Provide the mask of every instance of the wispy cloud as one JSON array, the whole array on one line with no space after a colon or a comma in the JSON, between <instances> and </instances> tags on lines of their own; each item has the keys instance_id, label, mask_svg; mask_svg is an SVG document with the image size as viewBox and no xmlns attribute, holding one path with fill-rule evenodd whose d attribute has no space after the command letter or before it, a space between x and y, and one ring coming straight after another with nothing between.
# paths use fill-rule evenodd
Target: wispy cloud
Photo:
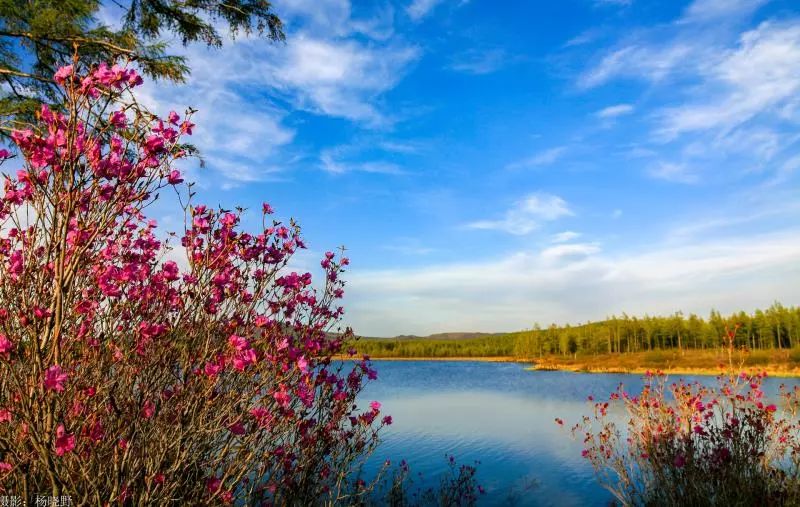
<instances>
[{"instance_id":1,"label":"wispy cloud","mask_svg":"<svg viewBox=\"0 0 800 507\"><path fill-rule=\"evenodd\" d=\"M692 47L680 42L659 47L642 44L633 44L617 49L603 57L600 63L582 74L578 80L578 87L584 89L593 88L604 84L616 77L644 78L650 81L659 81L666 77L678 67L687 65L687 57L691 55L693 51Z\"/></svg>"},{"instance_id":2,"label":"wispy cloud","mask_svg":"<svg viewBox=\"0 0 800 507\"><path fill-rule=\"evenodd\" d=\"M618 312L662 314L680 309L704 314L714 308L724 312L766 306L776 299L793 300L794 286L785 282L800 262L800 243L796 240L800 230L792 229L775 233L741 237L725 237L679 245L657 245L624 254L602 252L597 245L587 244L537 252L519 252L493 259L409 269L354 271L350 280L350 322L359 333L381 335L446 331L456 321L460 328L481 331L515 330L530 327L531 323L575 323L591 319L601 319ZM414 315L413 323L408 321L408 314Z\"/></svg>"},{"instance_id":3,"label":"wispy cloud","mask_svg":"<svg viewBox=\"0 0 800 507\"><path fill-rule=\"evenodd\" d=\"M762 6L769 2L769 0L696 0L687 7L679 23L706 23L728 18L733 18L746 17Z\"/></svg>"},{"instance_id":4,"label":"wispy cloud","mask_svg":"<svg viewBox=\"0 0 800 507\"><path fill-rule=\"evenodd\" d=\"M419 51L414 47L405 45L373 46L354 40L335 41L318 39L308 35L294 36L291 43L281 51L273 54L273 62L266 63L271 75L271 84L276 90L284 92L296 106L316 113L364 122L370 125L379 125L390 119L375 106L375 99L395 86L409 64L419 56Z\"/></svg>"},{"instance_id":5,"label":"wispy cloud","mask_svg":"<svg viewBox=\"0 0 800 507\"><path fill-rule=\"evenodd\" d=\"M381 174L400 175L406 173L401 167L393 163L381 160L370 161L360 160L355 160L347 156L348 150L344 147L339 147L323 150L320 155L320 168L326 172L333 174L343 174L351 172L359 172Z\"/></svg>"},{"instance_id":6,"label":"wispy cloud","mask_svg":"<svg viewBox=\"0 0 800 507\"><path fill-rule=\"evenodd\" d=\"M490 74L500 69L513 59L502 49L494 49L478 50L472 49L458 55L453 59L448 68L454 71L477 75Z\"/></svg>"},{"instance_id":7,"label":"wispy cloud","mask_svg":"<svg viewBox=\"0 0 800 507\"><path fill-rule=\"evenodd\" d=\"M611 119L632 113L634 111L634 107L629 104L618 104L611 106L607 107L600 110L595 113L596 116L602 119Z\"/></svg>"},{"instance_id":8,"label":"wispy cloud","mask_svg":"<svg viewBox=\"0 0 800 507\"><path fill-rule=\"evenodd\" d=\"M688 132L712 129L719 129L724 133L729 132L758 115L766 113L779 114L791 102L795 101L800 89L800 25L764 23L757 28L741 35L739 46L726 54L719 63L702 70L703 84L694 94L701 95L694 102L665 109L661 114L660 133L669 138Z\"/></svg>"},{"instance_id":9,"label":"wispy cloud","mask_svg":"<svg viewBox=\"0 0 800 507\"><path fill-rule=\"evenodd\" d=\"M510 170L514 170L530 168L541 166L551 165L557 161L566 153L567 149L565 146L557 146L537 153L529 157L511 163L506 166L506 169Z\"/></svg>"},{"instance_id":10,"label":"wispy cloud","mask_svg":"<svg viewBox=\"0 0 800 507\"><path fill-rule=\"evenodd\" d=\"M699 182L699 176L684 164L665 162L660 162L650 169L649 174L654 178L671 182L686 184L693 184Z\"/></svg>"},{"instance_id":11,"label":"wispy cloud","mask_svg":"<svg viewBox=\"0 0 800 507\"><path fill-rule=\"evenodd\" d=\"M273 45L259 38L243 36L229 42L220 50L209 49L200 45L177 46L172 50L187 57L193 73L185 86L164 86L149 81L140 91L139 99L160 114L190 106L197 108L195 142L203 148L203 154L212 173L192 174L201 185L208 185L209 176L222 177L219 188L228 189L247 183L280 179L279 172L290 170L302 147L294 144L297 132L296 120L289 118L299 109L318 115L345 119L357 126L371 129L388 126L395 120L381 105L383 95L397 85L421 52L398 36L386 41L393 29L393 12L390 7L376 8L368 17L354 18L349 0L296 1L278 0L276 5L287 24L288 40L285 45ZM397 172L398 168L387 163L362 162L356 170L374 172Z\"/></svg>"},{"instance_id":12,"label":"wispy cloud","mask_svg":"<svg viewBox=\"0 0 800 507\"><path fill-rule=\"evenodd\" d=\"M419 21L431 13L443 0L413 0L411 4L405 9L410 18L415 21Z\"/></svg>"},{"instance_id":13,"label":"wispy cloud","mask_svg":"<svg viewBox=\"0 0 800 507\"><path fill-rule=\"evenodd\" d=\"M469 223L467 227L473 229L496 230L515 235L525 235L539 228L542 222L553 221L565 216L569 216L574 214L566 202L561 197L544 193L533 193L507 211L502 219L496 220L481 220Z\"/></svg>"},{"instance_id":14,"label":"wispy cloud","mask_svg":"<svg viewBox=\"0 0 800 507\"><path fill-rule=\"evenodd\" d=\"M594 4L597 6L629 6L633 4L633 0L594 0Z\"/></svg>"},{"instance_id":15,"label":"wispy cloud","mask_svg":"<svg viewBox=\"0 0 800 507\"><path fill-rule=\"evenodd\" d=\"M563 232L555 234L549 239L553 243L564 243L580 237L581 235L580 233L572 231L563 231Z\"/></svg>"}]
</instances>

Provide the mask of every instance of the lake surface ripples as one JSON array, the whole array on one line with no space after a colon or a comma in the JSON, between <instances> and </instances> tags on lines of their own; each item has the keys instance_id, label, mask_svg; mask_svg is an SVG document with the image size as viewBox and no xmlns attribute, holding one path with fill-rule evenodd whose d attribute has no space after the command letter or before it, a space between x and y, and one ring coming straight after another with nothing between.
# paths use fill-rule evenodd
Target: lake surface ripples
<instances>
[{"instance_id":1,"label":"lake surface ripples","mask_svg":"<svg viewBox=\"0 0 800 507\"><path fill-rule=\"evenodd\" d=\"M612 496L596 483L591 466L581 456L582 444L572 440L567 428L592 411L587 396L605 400L621 381L627 390L634 393L642 388L642 378L637 375L605 374L581 374L553 371L527 371L524 364L504 363L440 361L374 361L380 376L362 392L362 404L376 399L383 404L382 413L393 415L394 423L383 432L383 442L371 461L373 470L386 459L408 461L414 478L421 474L415 485L434 486L447 467L447 455L454 455L459 464L471 464L478 460L478 481L488 492L480 499L480 505L546 505L563 506L608 505ZM768 378L764 388L767 393L776 393L780 383L797 384L797 379ZM689 380L716 382L713 377L683 377ZM554 423L556 416L566 421L564 429Z\"/></svg>"}]
</instances>

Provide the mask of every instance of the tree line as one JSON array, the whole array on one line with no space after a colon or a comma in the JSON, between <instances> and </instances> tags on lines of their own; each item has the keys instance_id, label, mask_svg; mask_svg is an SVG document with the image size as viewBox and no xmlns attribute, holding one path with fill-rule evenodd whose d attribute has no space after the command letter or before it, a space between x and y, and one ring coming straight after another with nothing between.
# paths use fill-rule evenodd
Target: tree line
<instances>
[{"instance_id":1,"label":"tree line","mask_svg":"<svg viewBox=\"0 0 800 507\"><path fill-rule=\"evenodd\" d=\"M727 345L727 330L735 330L734 347L755 350L800 348L800 307L787 307L777 302L765 310L760 309L748 314L742 311L725 316L713 309L707 319L692 313L685 315L680 311L668 316L612 316L602 321L560 326L554 323L544 329L538 324L527 330L463 340L434 340L422 338L398 339L363 338L356 343L357 351L377 357L503 357L531 358L556 355L590 355L678 349L683 350L720 348Z\"/></svg>"}]
</instances>

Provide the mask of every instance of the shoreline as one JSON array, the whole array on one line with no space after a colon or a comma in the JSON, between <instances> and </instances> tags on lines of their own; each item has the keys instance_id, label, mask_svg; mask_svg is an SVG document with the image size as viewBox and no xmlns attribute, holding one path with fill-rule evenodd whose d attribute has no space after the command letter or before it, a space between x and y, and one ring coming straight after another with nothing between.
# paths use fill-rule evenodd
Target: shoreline
<instances>
[{"instance_id":1,"label":"shoreline","mask_svg":"<svg viewBox=\"0 0 800 507\"><path fill-rule=\"evenodd\" d=\"M480 362L515 363L532 363L532 361L513 357L514 356L485 356L471 357L467 356L439 357L428 356L422 357L388 357L370 356L370 361L435 361L444 362L448 361L467 362L471 361ZM359 357L338 356L336 359L343 360L360 360Z\"/></svg>"},{"instance_id":2,"label":"shoreline","mask_svg":"<svg viewBox=\"0 0 800 507\"><path fill-rule=\"evenodd\" d=\"M511 356L479 356L473 357L465 356L443 357L389 357L371 356L370 361L387 361L406 362L410 361L441 362L467 362L471 361L478 362L511 363L528 364L527 371L562 371L575 373L596 374L620 374L643 375L649 372L660 371L666 375L709 376L718 376L726 373L725 369L718 367L710 368L706 367L676 366L669 367L643 366L628 367L620 366L604 366L581 363L574 364L558 363L546 361L537 363L534 359L524 359ZM800 377L800 367L794 367L783 364L766 364L762 365L744 365L736 370L755 372L765 371L770 376L776 377L795 378ZM359 358L339 356L338 360L360 360Z\"/></svg>"},{"instance_id":3,"label":"shoreline","mask_svg":"<svg viewBox=\"0 0 800 507\"><path fill-rule=\"evenodd\" d=\"M566 371L574 373L597 374L620 374L645 375L648 371L653 373L657 370L668 376L680 375L695 376L716 376L728 374L724 369L716 368L700 368L684 367L656 368L638 367L632 368L591 366L583 365L549 364L544 363L531 365L527 370L532 371ZM753 366L739 368L737 372L743 371L756 372L765 371L770 377L793 378L800 377L800 368L789 368L778 365L764 365L757 367Z\"/></svg>"}]
</instances>

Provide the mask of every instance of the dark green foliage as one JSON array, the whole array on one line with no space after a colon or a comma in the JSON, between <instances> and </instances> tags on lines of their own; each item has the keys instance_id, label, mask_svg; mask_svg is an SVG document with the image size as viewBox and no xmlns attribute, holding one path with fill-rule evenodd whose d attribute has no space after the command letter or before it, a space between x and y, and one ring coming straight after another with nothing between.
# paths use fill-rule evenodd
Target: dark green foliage
<instances>
[{"instance_id":1,"label":"dark green foliage","mask_svg":"<svg viewBox=\"0 0 800 507\"><path fill-rule=\"evenodd\" d=\"M537 325L531 330L459 340L448 340L425 338L362 339L355 345L359 352L378 357L513 357L525 359L556 355L564 356L647 352L655 357L664 350L713 349L726 346L726 327L732 329L738 325L734 346L751 350L792 349L800 346L800 308L783 306L777 302L765 311L758 310L751 314L740 312L724 318L714 310L707 320L692 314L687 317L680 313L665 317L632 317L624 314L620 317L613 316L604 321L572 326L558 326L554 324L543 330ZM767 358L752 356L751 363L766 362Z\"/></svg>"},{"instance_id":2,"label":"dark green foliage","mask_svg":"<svg viewBox=\"0 0 800 507\"><path fill-rule=\"evenodd\" d=\"M222 45L223 37L218 30L225 29L233 36L255 32L273 41L284 40L281 21L272 10L271 4L265 0L112 0L108 7L120 14L121 30L99 25L98 15L102 2L98 0L0 0L0 77L5 85L0 101L0 116L3 120L4 131L9 128L9 120L29 119L42 101L55 102L57 90L52 84L52 76L58 67L71 63L76 53L84 65L119 59L136 61L144 73L154 78L180 82L188 75L189 69L183 57L168 54L167 44L162 38L172 34L184 44L198 42L217 47Z\"/></svg>"}]
</instances>

